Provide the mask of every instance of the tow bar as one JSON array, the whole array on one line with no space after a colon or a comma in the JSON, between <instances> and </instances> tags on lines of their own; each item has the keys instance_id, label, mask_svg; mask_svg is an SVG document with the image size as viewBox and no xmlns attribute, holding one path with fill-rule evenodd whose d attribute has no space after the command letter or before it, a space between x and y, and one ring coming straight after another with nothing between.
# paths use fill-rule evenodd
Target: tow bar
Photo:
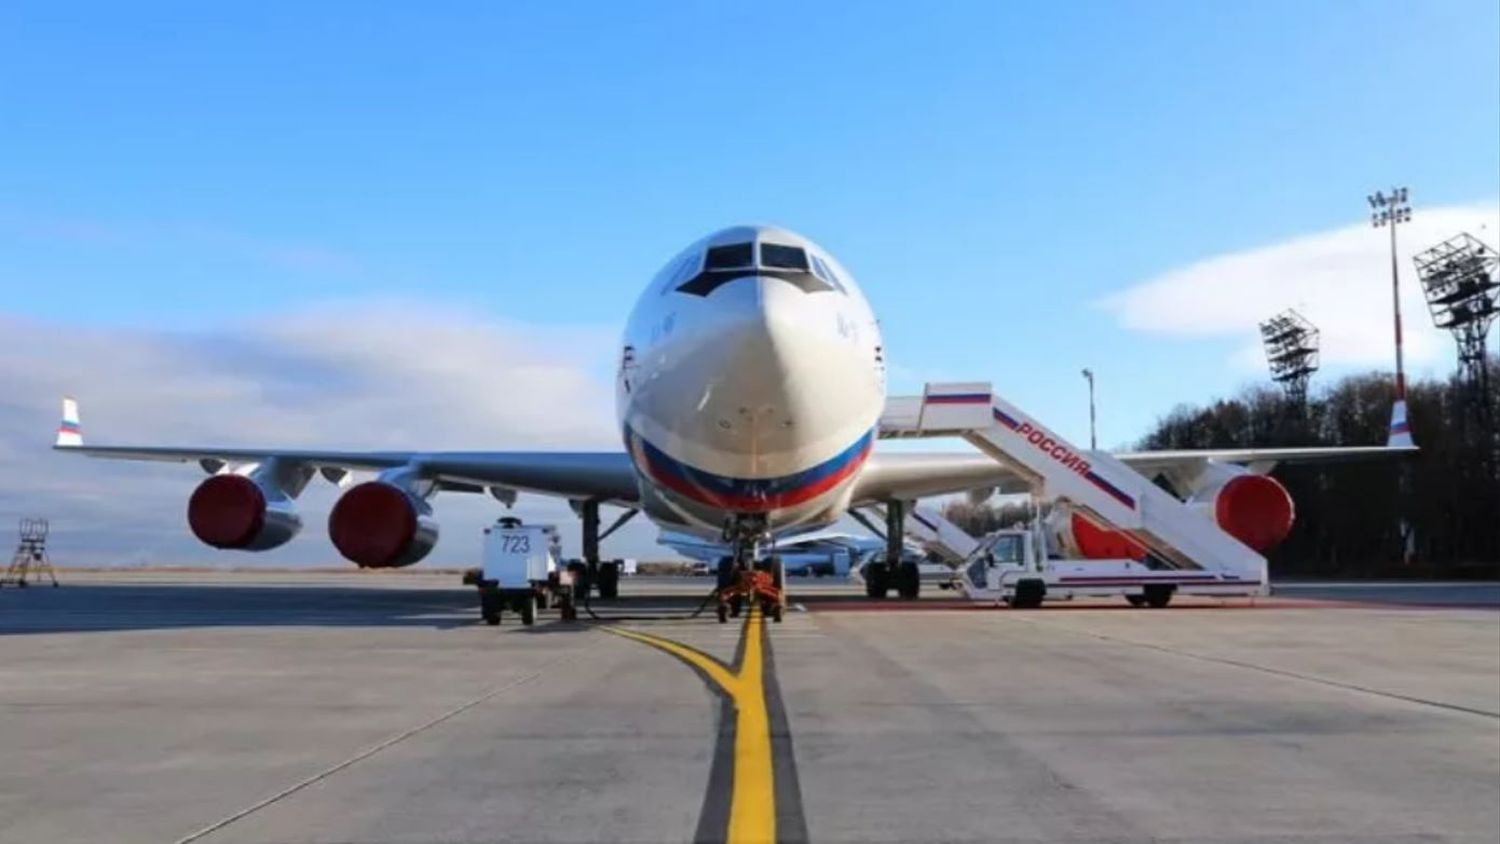
<instances>
[{"instance_id":1,"label":"tow bar","mask_svg":"<svg viewBox=\"0 0 1500 844\"><path fill-rule=\"evenodd\" d=\"M733 581L718 592L717 616L720 623L726 623L730 616L738 616L745 601L759 602L763 613L777 623L782 622L783 606L783 590L777 587L770 571L742 570L737 572Z\"/></svg>"}]
</instances>

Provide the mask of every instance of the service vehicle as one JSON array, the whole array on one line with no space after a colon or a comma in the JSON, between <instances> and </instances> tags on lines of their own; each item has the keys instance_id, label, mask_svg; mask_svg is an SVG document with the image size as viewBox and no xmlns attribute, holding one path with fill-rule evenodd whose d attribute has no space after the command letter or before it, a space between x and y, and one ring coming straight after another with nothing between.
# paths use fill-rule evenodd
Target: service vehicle
<instances>
[{"instance_id":1,"label":"service vehicle","mask_svg":"<svg viewBox=\"0 0 1500 844\"><path fill-rule=\"evenodd\" d=\"M466 579L478 588L481 617L489 625L500 625L502 612L507 609L519 616L523 625L534 625L537 611L555 605L563 620L576 620L573 570L559 568L560 538L555 525L524 525L519 518L503 517L484 531L481 568Z\"/></svg>"}]
</instances>

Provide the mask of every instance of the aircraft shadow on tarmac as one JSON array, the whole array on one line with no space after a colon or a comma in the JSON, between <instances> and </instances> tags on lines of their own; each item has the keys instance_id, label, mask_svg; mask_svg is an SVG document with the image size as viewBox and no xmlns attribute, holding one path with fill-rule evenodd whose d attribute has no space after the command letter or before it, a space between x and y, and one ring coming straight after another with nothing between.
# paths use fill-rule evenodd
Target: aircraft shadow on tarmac
<instances>
[{"instance_id":1,"label":"aircraft shadow on tarmac","mask_svg":"<svg viewBox=\"0 0 1500 844\"><path fill-rule=\"evenodd\" d=\"M0 590L0 636L46 633L253 627L400 627L451 629L480 625L477 600L473 589L416 589L349 587L318 585L259 586L208 584L66 584L56 589L46 586ZM524 629L515 615L506 616L500 632L555 633L583 631L586 625L559 622L555 609L540 613L535 626ZM618 602L610 602L613 612Z\"/></svg>"}]
</instances>

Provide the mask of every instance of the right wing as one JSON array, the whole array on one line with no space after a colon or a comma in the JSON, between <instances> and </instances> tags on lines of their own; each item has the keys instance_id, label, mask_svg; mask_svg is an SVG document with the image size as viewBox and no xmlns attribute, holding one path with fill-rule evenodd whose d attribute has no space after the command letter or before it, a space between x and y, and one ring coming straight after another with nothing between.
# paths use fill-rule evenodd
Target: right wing
<instances>
[{"instance_id":1,"label":"right wing","mask_svg":"<svg viewBox=\"0 0 1500 844\"><path fill-rule=\"evenodd\" d=\"M58 451L109 459L199 463L205 470L216 471L225 464L258 462L270 459L324 471L334 481L346 470L378 471L410 466L422 477L437 481L446 489L480 491L486 487L498 487L579 499L594 499L610 503L633 504L639 499L635 470L625 452L574 452L356 451L255 448L151 446L91 446L83 445L76 402L72 398L64 400L64 415L54 448Z\"/></svg>"}]
</instances>

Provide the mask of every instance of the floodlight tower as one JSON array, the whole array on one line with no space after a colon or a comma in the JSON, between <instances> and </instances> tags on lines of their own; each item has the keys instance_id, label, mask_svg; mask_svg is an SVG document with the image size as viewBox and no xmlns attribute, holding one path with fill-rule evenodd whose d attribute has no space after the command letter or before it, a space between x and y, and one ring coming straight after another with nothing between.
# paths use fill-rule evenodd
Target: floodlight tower
<instances>
[{"instance_id":1,"label":"floodlight tower","mask_svg":"<svg viewBox=\"0 0 1500 844\"><path fill-rule=\"evenodd\" d=\"M1452 332L1457 342L1460 372L1471 408L1482 427L1488 428L1490 424L1489 379L1485 348L1489 329L1500 314L1500 259L1495 250L1467 233L1462 233L1414 256L1414 262L1435 326Z\"/></svg>"},{"instance_id":2,"label":"floodlight tower","mask_svg":"<svg viewBox=\"0 0 1500 844\"><path fill-rule=\"evenodd\" d=\"M1392 188L1388 196L1379 191L1366 197L1371 209L1371 222L1374 227L1390 227L1391 265L1396 365L1396 398L1394 403L1388 445L1413 445L1406 411L1406 387L1404 375L1403 345L1399 293L1399 274L1397 256L1397 225L1411 220L1411 210L1408 200L1408 189L1404 187Z\"/></svg>"},{"instance_id":3,"label":"floodlight tower","mask_svg":"<svg viewBox=\"0 0 1500 844\"><path fill-rule=\"evenodd\" d=\"M1319 344L1319 333L1316 327L1295 310L1289 309L1260 323L1260 330L1272 379L1283 386L1292 410L1300 414L1306 411L1308 381L1320 365Z\"/></svg>"}]
</instances>

